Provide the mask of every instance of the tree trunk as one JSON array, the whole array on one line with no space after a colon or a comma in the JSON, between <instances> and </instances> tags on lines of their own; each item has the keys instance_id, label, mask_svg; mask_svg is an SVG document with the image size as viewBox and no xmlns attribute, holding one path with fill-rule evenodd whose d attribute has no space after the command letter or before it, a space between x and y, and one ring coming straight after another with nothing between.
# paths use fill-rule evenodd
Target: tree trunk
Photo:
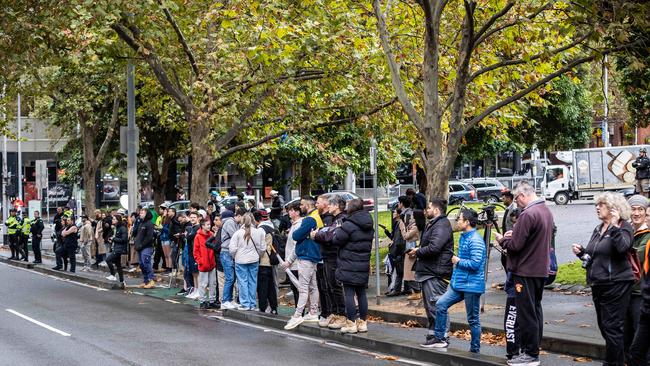
<instances>
[{"instance_id":1,"label":"tree trunk","mask_svg":"<svg viewBox=\"0 0 650 366\"><path fill-rule=\"evenodd\" d=\"M435 197L447 199L449 194L448 181L458 154L458 147L461 143L460 139L456 140L455 135L449 135L437 130L436 132L430 135L425 135L425 146L440 146L440 148L428 149L423 152L423 166L426 177L426 185L420 189L426 192L427 199L430 199Z\"/></svg>"},{"instance_id":2,"label":"tree trunk","mask_svg":"<svg viewBox=\"0 0 650 366\"><path fill-rule=\"evenodd\" d=\"M309 195L311 192L312 180L311 167L307 161L303 161L301 164L300 173L300 195Z\"/></svg>"},{"instance_id":3,"label":"tree trunk","mask_svg":"<svg viewBox=\"0 0 650 366\"><path fill-rule=\"evenodd\" d=\"M158 158L158 152L153 148L148 151L147 158L148 158L151 171L151 186L153 191L155 207L159 207L165 200L166 185L167 187L169 166L175 159L168 156L163 157L162 165L159 169Z\"/></svg>"},{"instance_id":4,"label":"tree trunk","mask_svg":"<svg viewBox=\"0 0 650 366\"><path fill-rule=\"evenodd\" d=\"M88 162L84 162L84 167L82 175L84 183L83 185L85 194L85 215L91 216L96 208L95 204L96 198L96 193L95 178L97 167L93 164Z\"/></svg>"}]
</instances>

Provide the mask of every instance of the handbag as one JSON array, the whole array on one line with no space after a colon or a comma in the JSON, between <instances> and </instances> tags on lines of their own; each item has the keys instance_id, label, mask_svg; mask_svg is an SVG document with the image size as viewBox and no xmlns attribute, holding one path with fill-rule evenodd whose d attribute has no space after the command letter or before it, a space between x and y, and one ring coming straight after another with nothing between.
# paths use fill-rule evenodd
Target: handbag
<instances>
[{"instance_id":1,"label":"handbag","mask_svg":"<svg viewBox=\"0 0 650 366\"><path fill-rule=\"evenodd\" d=\"M268 255L270 264L273 266L279 265L280 262L279 261L278 257L275 252L273 249L270 254L267 250L266 253Z\"/></svg>"}]
</instances>

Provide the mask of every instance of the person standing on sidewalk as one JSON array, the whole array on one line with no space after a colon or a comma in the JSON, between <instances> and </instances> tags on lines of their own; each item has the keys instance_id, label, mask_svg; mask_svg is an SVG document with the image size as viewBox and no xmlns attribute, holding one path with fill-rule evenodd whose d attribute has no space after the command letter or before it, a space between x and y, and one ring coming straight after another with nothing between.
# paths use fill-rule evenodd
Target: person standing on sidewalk
<instances>
[{"instance_id":1,"label":"person standing on sidewalk","mask_svg":"<svg viewBox=\"0 0 650 366\"><path fill-rule=\"evenodd\" d=\"M116 214L111 217L113 230L107 230L114 233L111 237L110 233L107 240L111 247L111 251L105 259L111 275L105 277L109 280L114 281L116 280L115 273L116 275L115 266L117 269L117 273L119 277L119 281L122 288L125 288L121 256L128 253L128 231L122 215Z\"/></svg>"},{"instance_id":2,"label":"person standing on sidewalk","mask_svg":"<svg viewBox=\"0 0 650 366\"><path fill-rule=\"evenodd\" d=\"M636 185L635 189L636 193L647 198L649 194L650 188L650 158L648 158L646 148L641 148L639 151L639 155L631 165L636 169L635 180L636 178Z\"/></svg>"},{"instance_id":3,"label":"person standing on sidewalk","mask_svg":"<svg viewBox=\"0 0 650 366\"><path fill-rule=\"evenodd\" d=\"M638 258L640 259L641 269L645 264L645 253L650 241L650 230L646 222L646 210L648 207L648 199L640 195L634 195L628 199L631 209L631 221L635 231L633 241L633 247L637 252ZM644 281L645 273L641 270L641 282L633 284L630 302L626 316L626 320L624 328L625 332L624 341L625 352L628 354L635 335L639 328L641 321L641 314L643 299L641 285ZM646 354L646 359L650 360L650 348Z\"/></svg>"},{"instance_id":4,"label":"person standing on sidewalk","mask_svg":"<svg viewBox=\"0 0 650 366\"><path fill-rule=\"evenodd\" d=\"M82 219L83 223L80 232L80 248L84 262L84 265L81 271L89 271L91 262L91 248L94 235L91 222L87 216L83 214Z\"/></svg>"},{"instance_id":5,"label":"person standing on sidewalk","mask_svg":"<svg viewBox=\"0 0 650 366\"><path fill-rule=\"evenodd\" d=\"M325 318L321 315L319 322L319 326L334 329L339 329L346 325L346 319L345 303L342 286L336 279L338 248L332 242L334 235L335 229L343 224L343 219L346 217L345 210L346 203L340 195L336 194L331 194L328 199L328 210L332 218L328 226L317 231L313 231L311 236L321 247L321 253L323 256L323 267L325 279L327 282L327 294L324 295L329 297L328 303L330 307L329 312L330 316Z\"/></svg>"},{"instance_id":6,"label":"person standing on sidewalk","mask_svg":"<svg viewBox=\"0 0 650 366\"><path fill-rule=\"evenodd\" d=\"M284 330L290 330L295 328L303 322L318 322L319 295L316 276L317 264L322 260L319 246L310 237L312 231L318 229L320 217L317 211L314 207L314 201L310 196L306 196L301 199L300 208L303 215L308 215L303 218L300 226L292 234L292 238L296 241L295 249L286 259L284 266L285 269L290 268L295 260L298 266L298 288L299 294L295 311L293 315L285 326ZM304 309L309 301L309 314L302 316ZM319 225L322 227L322 220Z\"/></svg>"},{"instance_id":7,"label":"person standing on sidewalk","mask_svg":"<svg viewBox=\"0 0 650 366\"><path fill-rule=\"evenodd\" d=\"M507 232L503 235L495 233L495 237L502 247L508 251L507 263L508 271L511 272L515 288L515 304L517 308L517 321L519 331L516 335L520 342L521 353L507 362L509 366L539 366L539 348L541 337L543 333L543 313L541 304L544 284L549 272L550 262L549 255L551 244L554 223L552 215L543 199L538 198L533 187L526 181L521 181L513 191L514 200L518 206L523 209L512 231Z\"/></svg>"},{"instance_id":8,"label":"person standing on sidewalk","mask_svg":"<svg viewBox=\"0 0 650 366\"><path fill-rule=\"evenodd\" d=\"M646 366L650 360L648 353L650 349L650 245L647 246L643 255L642 278L641 284L642 292L642 301L640 319L632 344L631 344L627 359L629 366Z\"/></svg>"},{"instance_id":9,"label":"person standing on sidewalk","mask_svg":"<svg viewBox=\"0 0 650 366\"><path fill-rule=\"evenodd\" d=\"M21 229L21 235L20 242L21 240L20 250L22 257L21 259L26 262L28 262L29 253L28 244L29 238L31 231L31 222L27 214L27 211L25 211Z\"/></svg>"},{"instance_id":10,"label":"person standing on sidewalk","mask_svg":"<svg viewBox=\"0 0 650 366\"><path fill-rule=\"evenodd\" d=\"M259 306L260 311L264 313L269 306L271 314L277 314L278 299L275 282L275 269L273 263L278 264L275 247L273 243L274 237L278 235L277 230L269 219L269 216L266 210L258 210L253 213L259 229L264 230L265 236L266 250L262 252L260 257L257 281L257 287Z\"/></svg>"},{"instance_id":11,"label":"person standing on sidewalk","mask_svg":"<svg viewBox=\"0 0 650 366\"><path fill-rule=\"evenodd\" d=\"M76 264L76 252L78 245L78 229L74 222L74 218L71 216L64 216L64 220L65 226L62 231L62 245L64 252L64 257L69 261L70 267L70 272L75 274Z\"/></svg>"},{"instance_id":12,"label":"person standing on sidewalk","mask_svg":"<svg viewBox=\"0 0 650 366\"><path fill-rule=\"evenodd\" d=\"M35 259L32 263L38 264L42 263L41 251L41 247L42 235L44 228L44 224L40 216L40 211L36 210L34 212L34 219L31 226L32 242L32 250L34 251L34 255Z\"/></svg>"},{"instance_id":13,"label":"person standing on sidewalk","mask_svg":"<svg viewBox=\"0 0 650 366\"><path fill-rule=\"evenodd\" d=\"M424 213L428 221L423 232L419 247L411 250L407 255L417 258L415 273L415 278L421 285L423 297L423 303L426 311L428 322L428 330L425 341L421 346L427 348L433 347L436 342L446 338L446 329L437 340L434 333L436 322L437 303L446 291L452 274L452 258L454 254L453 231L450 223L446 215L447 201L439 198L433 198Z\"/></svg>"},{"instance_id":14,"label":"person standing on sidewalk","mask_svg":"<svg viewBox=\"0 0 650 366\"><path fill-rule=\"evenodd\" d=\"M191 225L186 228L185 235L185 245L183 249L183 276L184 280L191 290L185 297L195 300L199 298L199 292L197 288L199 272L198 265L194 256L194 240L196 235L200 229L200 220L198 211L194 211L189 214L189 220Z\"/></svg>"},{"instance_id":15,"label":"person standing on sidewalk","mask_svg":"<svg viewBox=\"0 0 650 366\"><path fill-rule=\"evenodd\" d=\"M194 243L193 254L198 266L199 272L198 286L200 305L200 309L216 309L217 305L216 267L216 263L213 250L207 247L206 243L213 234L211 221L209 217L200 220L199 224L200 228L195 236Z\"/></svg>"},{"instance_id":16,"label":"person standing on sidewalk","mask_svg":"<svg viewBox=\"0 0 650 366\"><path fill-rule=\"evenodd\" d=\"M265 231L255 227L255 221L252 213L248 212L242 215L242 226L232 237L229 247L230 254L234 260L239 292L240 304L239 310L251 311L257 307L257 277L260 258L260 254L266 250Z\"/></svg>"},{"instance_id":17,"label":"person standing on sidewalk","mask_svg":"<svg viewBox=\"0 0 650 366\"><path fill-rule=\"evenodd\" d=\"M20 223L17 217L17 211L15 208L11 208L9 212L10 212L10 216L6 219L5 224L7 228L7 234L10 248L11 252L11 257L8 259L15 260L19 259L19 252L20 252L18 248L20 240L19 236L20 236L19 232L21 228Z\"/></svg>"},{"instance_id":18,"label":"person standing on sidewalk","mask_svg":"<svg viewBox=\"0 0 650 366\"><path fill-rule=\"evenodd\" d=\"M137 229L134 241L135 249L137 251L139 260L138 260L143 277L143 283L138 287L149 289L155 287L154 275L152 265L152 261L154 234L154 229L153 224L151 221L152 215L150 211L146 209L140 209L139 214L140 222Z\"/></svg>"},{"instance_id":19,"label":"person standing on sidewalk","mask_svg":"<svg viewBox=\"0 0 650 366\"><path fill-rule=\"evenodd\" d=\"M292 223L287 235L287 241L285 247L285 259L289 258L295 253L296 242L293 238L293 233L301 226L303 218L302 215L299 202L292 202L294 203L289 203L285 209ZM299 291L295 284L287 278L294 298L294 307L297 307L299 300ZM299 277L298 270L298 265L297 261L294 261L289 268L292 274L297 278Z\"/></svg>"},{"instance_id":20,"label":"person standing on sidewalk","mask_svg":"<svg viewBox=\"0 0 650 366\"><path fill-rule=\"evenodd\" d=\"M625 362L624 341L624 328L626 315L635 278L633 272L626 255L632 247L634 228L627 221L630 217L631 209L622 194L607 192L596 197L596 211L601 223L596 227L586 248L578 244L572 244L573 251L583 262L583 266L587 272L587 283L592 289L592 295L599 328L605 341L605 364L623 366ZM518 221L517 226L521 223L523 212Z\"/></svg>"},{"instance_id":21,"label":"person standing on sidewalk","mask_svg":"<svg viewBox=\"0 0 650 366\"><path fill-rule=\"evenodd\" d=\"M342 222L341 226L336 228L332 243L339 248L336 276L337 280L342 283L345 295L346 325L341 328L341 333L348 333L367 332L367 317L368 305L366 293L370 271L370 261L374 236L374 226L370 213L363 208L363 201L359 199L354 199L347 202L347 216Z\"/></svg>"},{"instance_id":22,"label":"person standing on sidewalk","mask_svg":"<svg viewBox=\"0 0 650 366\"><path fill-rule=\"evenodd\" d=\"M326 279L324 264L322 260L317 266L317 282L319 294L320 308L321 313L319 317L319 326L323 325L325 327L330 323L327 319L331 320L332 310L332 292ZM319 216L323 223L323 227L328 227L332 224L333 217L329 212L329 203L327 194L322 194L317 197L315 206ZM323 260L327 257L332 255L331 250L328 254L328 248L324 246L316 240L319 245L321 253L321 257ZM317 231L315 230L310 233L311 240L315 240L315 235ZM334 258L336 255L336 248L334 248ZM321 227L316 230L322 229Z\"/></svg>"},{"instance_id":23,"label":"person standing on sidewalk","mask_svg":"<svg viewBox=\"0 0 650 366\"><path fill-rule=\"evenodd\" d=\"M435 338L431 345L435 348L445 348L449 345L446 339L448 308L461 301L465 302L467 320L471 332L470 353L480 353L481 328L480 323L480 297L485 291L484 272L486 256L486 247L483 239L476 229L478 222L478 215L473 209L462 209L456 220L458 224L458 228L462 231L459 242L458 255L451 258L455 266L450 285L445 294L436 303Z\"/></svg>"}]
</instances>

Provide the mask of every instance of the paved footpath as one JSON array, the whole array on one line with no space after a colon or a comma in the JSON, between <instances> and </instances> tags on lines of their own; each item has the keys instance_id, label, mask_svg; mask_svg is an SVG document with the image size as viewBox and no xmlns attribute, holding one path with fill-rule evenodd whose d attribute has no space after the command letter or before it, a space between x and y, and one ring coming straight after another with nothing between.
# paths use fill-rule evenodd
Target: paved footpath
<instances>
[{"instance_id":1,"label":"paved footpath","mask_svg":"<svg viewBox=\"0 0 650 366\"><path fill-rule=\"evenodd\" d=\"M405 346L388 353L410 358L429 357L428 350L423 350L417 346L424 338L425 330L415 326L426 323L421 307L417 301L409 301L404 298L381 298L382 305L378 306L374 305L374 289L370 288L368 292L370 296L371 312L374 320L370 327L372 336L379 335L384 338L374 339L371 344L358 344L359 338L347 336L340 340L335 332L327 332L301 325L301 333L324 338L359 348L375 351L382 351L371 346L383 342ZM592 319L596 324L590 297L577 295L567 295L546 290L544 304L546 322L545 337L558 337L566 342L577 340L596 348L603 345L596 326L589 323ZM168 277L158 275L160 280L156 289L146 290L135 288L142 281L134 274L127 274L126 278L127 288L126 292L156 297L174 303L186 304L196 308L198 302L175 296L177 288L168 288ZM482 323L485 333L492 330L496 333L500 331L503 311L504 296L502 291L489 289L486 299L486 311L482 316ZM34 268L51 276L66 276L68 281L80 282L111 289L114 284L105 279L106 272L96 270L71 274L49 270L53 263L47 256L44 264ZM285 303L280 309L280 317L271 317L267 314L249 312L245 314L237 312L224 312L239 320L261 324L270 327L280 328L292 312L291 303ZM575 356L588 354L575 351L575 346L569 350L561 352L573 354L572 356L542 351L542 360L545 365L559 365L572 364L576 358L580 364L593 364ZM492 337L486 334L482 348L482 354L492 356L490 362L503 363L504 347L501 337ZM449 352L458 352L462 356L469 347L469 342L463 338L463 334L455 333L461 338L453 337ZM463 329L466 325L462 308L455 307L452 312L453 329ZM9 256L5 250L0 255Z\"/></svg>"}]
</instances>

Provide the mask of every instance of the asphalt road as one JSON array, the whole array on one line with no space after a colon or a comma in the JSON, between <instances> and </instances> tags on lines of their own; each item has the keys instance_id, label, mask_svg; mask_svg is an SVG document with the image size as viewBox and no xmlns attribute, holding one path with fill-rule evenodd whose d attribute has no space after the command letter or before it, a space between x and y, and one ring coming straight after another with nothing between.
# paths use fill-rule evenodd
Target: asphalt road
<instances>
[{"instance_id":1,"label":"asphalt road","mask_svg":"<svg viewBox=\"0 0 650 366\"><path fill-rule=\"evenodd\" d=\"M35 273L0 264L0 275L3 283L0 292L0 365L184 365L328 365L385 365L397 363L378 359L373 356L274 331L208 318L187 306L115 291L103 291L57 280Z\"/></svg>"}]
</instances>

